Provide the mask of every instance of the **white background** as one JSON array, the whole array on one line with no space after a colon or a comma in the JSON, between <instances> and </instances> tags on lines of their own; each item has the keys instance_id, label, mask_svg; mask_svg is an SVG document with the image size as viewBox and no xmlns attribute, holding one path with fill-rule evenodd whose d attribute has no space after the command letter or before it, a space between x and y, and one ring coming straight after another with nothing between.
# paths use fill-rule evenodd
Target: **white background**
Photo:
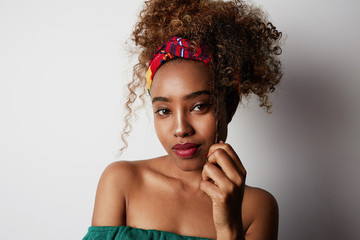
<instances>
[{"instance_id":1,"label":"white background","mask_svg":"<svg viewBox=\"0 0 360 240\"><path fill-rule=\"evenodd\" d=\"M143 1L104 1L66 0L40 1L0 0L0 230L0 239L82 239L90 223L97 182L102 171L109 163L118 160L116 156L119 146L123 112L123 86L131 77L131 62L124 49ZM262 0L257 2L267 10L271 21L287 36L283 57L285 75L277 91L272 96L273 112L270 116L257 106L256 98L243 103L230 126L228 142L236 149L248 171L247 184L267 189L277 198L280 208L280 220L279 239L360 239L360 196L359 189L360 123L359 90L360 58L359 1ZM160 155L164 153L155 136L151 120L151 111L141 111L129 141L131 145L120 159L142 159Z\"/></svg>"}]
</instances>

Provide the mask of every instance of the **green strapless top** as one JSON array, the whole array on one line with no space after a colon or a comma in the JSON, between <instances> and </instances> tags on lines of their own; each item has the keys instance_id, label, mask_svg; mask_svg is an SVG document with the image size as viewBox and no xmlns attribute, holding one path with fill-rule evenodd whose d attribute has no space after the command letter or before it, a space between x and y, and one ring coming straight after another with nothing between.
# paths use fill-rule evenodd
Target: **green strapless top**
<instances>
[{"instance_id":1,"label":"green strapless top","mask_svg":"<svg viewBox=\"0 0 360 240\"><path fill-rule=\"evenodd\" d=\"M184 236L180 235L170 232L155 230L144 230L146 229L133 228L129 226L119 226L115 227L107 226L90 226L87 233L83 240L132 240L136 239L147 240L209 240L208 238L204 238L188 236Z\"/></svg>"}]
</instances>

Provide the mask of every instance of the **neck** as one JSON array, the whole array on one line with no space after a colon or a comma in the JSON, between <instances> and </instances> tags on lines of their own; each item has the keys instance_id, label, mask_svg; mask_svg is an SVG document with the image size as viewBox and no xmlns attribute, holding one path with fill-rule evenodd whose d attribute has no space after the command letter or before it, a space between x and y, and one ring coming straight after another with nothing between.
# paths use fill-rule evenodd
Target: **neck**
<instances>
[{"instance_id":1,"label":"neck","mask_svg":"<svg viewBox=\"0 0 360 240\"><path fill-rule=\"evenodd\" d=\"M164 156L163 161L163 166L162 170L163 174L169 177L177 180L181 182L184 186L192 188L199 189L200 182L202 181L202 168L198 169L190 170L185 170L180 167L175 161L168 156Z\"/></svg>"}]
</instances>

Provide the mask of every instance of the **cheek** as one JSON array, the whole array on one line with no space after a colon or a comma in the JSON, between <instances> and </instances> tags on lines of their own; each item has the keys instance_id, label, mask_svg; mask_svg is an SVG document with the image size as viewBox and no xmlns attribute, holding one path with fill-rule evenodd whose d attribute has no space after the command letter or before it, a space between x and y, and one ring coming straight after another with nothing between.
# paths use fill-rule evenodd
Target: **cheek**
<instances>
[{"instance_id":1,"label":"cheek","mask_svg":"<svg viewBox=\"0 0 360 240\"><path fill-rule=\"evenodd\" d=\"M169 136L169 132L168 125L166 121L161 121L154 119L154 125L157 136L161 143L164 144L164 143L168 137Z\"/></svg>"},{"instance_id":2,"label":"cheek","mask_svg":"<svg viewBox=\"0 0 360 240\"><path fill-rule=\"evenodd\" d=\"M196 122L196 128L198 133L201 134L206 141L210 141L213 143L215 142L216 130L216 122L215 117L211 114L209 114L209 115Z\"/></svg>"}]
</instances>

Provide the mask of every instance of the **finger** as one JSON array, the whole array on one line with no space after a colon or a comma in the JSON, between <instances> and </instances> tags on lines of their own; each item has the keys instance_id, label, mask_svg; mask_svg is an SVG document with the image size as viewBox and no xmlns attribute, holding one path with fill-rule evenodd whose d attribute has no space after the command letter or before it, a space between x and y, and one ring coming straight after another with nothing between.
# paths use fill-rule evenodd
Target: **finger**
<instances>
[{"instance_id":1,"label":"finger","mask_svg":"<svg viewBox=\"0 0 360 240\"><path fill-rule=\"evenodd\" d=\"M242 163L239 158L235 152L229 144L222 143L218 143L211 146L209 150L209 154L208 156L209 162L215 163L213 162L215 162L221 166L221 168L226 168L228 169L223 171L229 171L230 169L235 167L239 174L241 174L245 179L246 175L246 171ZM222 150L227 154L228 158L221 158L224 157L226 156L218 153L216 153L220 150ZM215 153L220 154L216 157L210 157ZM230 165L226 162L230 161L233 165Z\"/></svg>"},{"instance_id":2,"label":"finger","mask_svg":"<svg viewBox=\"0 0 360 240\"><path fill-rule=\"evenodd\" d=\"M232 183L222 170L217 167L213 164L209 163L206 163L204 166L203 171L204 175L205 175L212 180L213 180L215 185L218 186L221 191L225 193L229 193L233 191L234 189L234 183Z\"/></svg>"},{"instance_id":3,"label":"finger","mask_svg":"<svg viewBox=\"0 0 360 240\"><path fill-rule=\"evenodd\" d=\"M224 175L233 183L237 186L241 186L244 182L245 180L245 176L243 175L242 174L240 170L236 168L229 155L222 149L218 149L212 153L209 157L209 161L208 166L208 168L212 162L215 169L214 163L216 163L221 167L216 169L218 170L216 171L211 168L209 169L216 173L219 171L220 172ZM210 178L211 178L215 181L216 181L213 177L208 174Z\"/></svg>"},{"instance_id":4,"label":"finger","mask_svg":"<svg viewBox=\"0 0 360 240\"><path fill-rule=\"evenodd\" d=\"M205 170L204 172L205 165L207 164L205 164L202 171L202 180L207 181L211 180L209 176L207 174Z\"/></svg>"},{"instance_id":5,"label":"finger","mask_svg":"<svg viewBox=\"0 0 360 240\"><path fill-rule=\"evenodd\" d=\"M221 142L220 143L214 144L210 147L209 151L209 155L210 155L217 149L223 149L231 158L236 166L240 169L245 169L240 160L240 159L236 153L231 146L231 145Z\"/></svg>"},{"instance_id":6,"label":"finger","mask_svg":"<svg viewBox=\"0 0 360 240\"><path fill-rule=\"evenodd\" d=\"M202 181L200 184L200 189L213 200L216 202L219 200L217 199L221 199L223 195L222 191L214 184L208 181Z\"/></svg>"}]
</instances>

